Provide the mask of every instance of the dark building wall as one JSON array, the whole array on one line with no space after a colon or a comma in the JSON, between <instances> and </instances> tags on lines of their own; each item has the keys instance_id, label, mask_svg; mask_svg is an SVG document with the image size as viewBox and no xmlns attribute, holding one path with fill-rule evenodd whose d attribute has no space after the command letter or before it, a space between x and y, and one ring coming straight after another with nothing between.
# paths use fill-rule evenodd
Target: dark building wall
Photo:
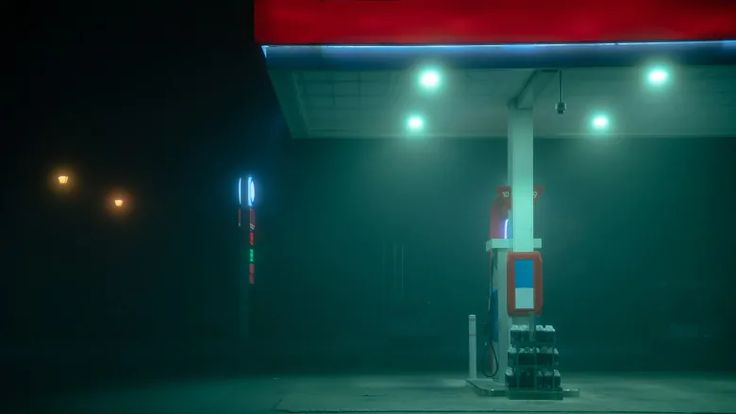
<instances>
[{"instance_id":1,"label":"dark building wall","mask_svg":"<svg viewBox=\"0 0 736 414\"><path fill-rule=\"evenodd\" d=\"M505 142L481 140L369 141L295 141L279 132L250 157L259 184L257 274L253 311L254 347L263 347L262 362L370 366L461 367L466 356L466 318L468 313L484 314L489 266L483 248L488 226L488 209L496 185L505 181ZM557 326L565 364L569 369L624 368L722 368L720 357L734 345L733 250L736 141L706 140L536 141L536 182L546 187L536 210L536 235L544 240L545 309L542 321ZM11 211L4 253L8 271L3 287L3 331L6 338L37 345L57 341L154 341L177 344L231 340L235 337L238 278L245 277L234 226L234 184L239 168L214 168L221 154L204 154L200 166L141 172L137 210L125 220L113 220L89 194L61 204L42 188L18 195L25 208ZM404 289L397 292L390 265L392 244L405 246ZM103 192L102 179L87 184Z\"/></svg>"},{"instance_id":2,"label":"dark building wall","mask_svg":"<svg viewBox=\"0 0 736 414\"><path fill-rule=\"evenodd\" d=\"M280 169L279 180L261 201L262 258L258 332L265 336L303 340L304 352L334 354L336 348L348 354L389 358L393 355L441 355L458 363L465 357L466 314L485 312L488 269L483 247L488 225L488 208L496 186L505 180L505 143L501 141L426 141L291 141L287 146L288 167ZM558 327L565 361L576 368L717 367L712 351L724 352L734 339L730 322L735 309L728 293L734 286L730 236L736 224L732 215L735 144L729 140L636 140L630 141L537 140L535 181L546 189L536 211L536 235L544 240L545 284L545 321ZM390 273L385 274L383 244L395 242L405 245L405 297L398 304L391 300Z\"/></svg>"}]
</instances>

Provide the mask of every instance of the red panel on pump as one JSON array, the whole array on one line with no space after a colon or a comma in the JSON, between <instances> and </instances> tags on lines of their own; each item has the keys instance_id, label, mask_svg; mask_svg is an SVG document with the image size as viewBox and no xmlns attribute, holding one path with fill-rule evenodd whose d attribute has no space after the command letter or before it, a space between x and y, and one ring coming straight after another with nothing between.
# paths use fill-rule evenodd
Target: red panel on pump
<instances>
[{"instance_id":1,"label":"red panel on pump","mask_svg":"<svg viewBox=\"0 0 736 414\"><path fill-rule=\"evenodd\" d=\"M503 239L508 237L505 226L510 213L511 205L511 187L506 185L496 187L497 194L492 203L491 207L489 237L492 239ZM540 185L534 185L533 190L533 203L536 205L544 191L544 187Z\"/></svg>"},{"instance_id":2,"label":"red panel on pump","mask_svg":"<svg viewBox=\"0 0 736 414\"><path fill-rule=\"evenodd\" d=\"M557 43L635 41L717 40L736 38L736 1L710 0L562 0L557 1L446 0L254 0L255 42L263 44L438 44L541 43Z\"/></svg>"},{"instance_id":3,"label":"red panel on pump","mask_svg":"<svg viewBox=\"0 0 736 414\"><path fill-rule=\"evenodd\" d=\"M497 239L506 238L504 231L504 224L507 218L511 204L510 192L511 190L510 186L498 186L496 190L497 194L492 203L491 207L489 237L492 239Z\"/></svg>"},{"instance_id":4,"label":"red panel on pump","mask_svg":"<svg viewBox=\"0 0 736 414\"><path fill-rule=\"evenodd\" d=\"M543 302L542 267L542 260L540 252L509 252L507 266L507 306L508 314L514 316L519 316L535 314L540 314L542 310Z\"/></svg>"}]
</instances>

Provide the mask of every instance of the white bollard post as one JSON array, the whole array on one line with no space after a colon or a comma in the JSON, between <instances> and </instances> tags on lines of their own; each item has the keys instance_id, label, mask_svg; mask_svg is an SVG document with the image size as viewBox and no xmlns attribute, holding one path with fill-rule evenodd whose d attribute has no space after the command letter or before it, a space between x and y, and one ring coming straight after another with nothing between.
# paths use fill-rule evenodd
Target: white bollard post
<instances>
[{"instance_id":1,"label":"white bollard post","mask_svg":"<svg viewBox=\"0 0 736 414\"><path fill-rule=\"evenodd\" d=\"M476 315L471 314L468 318L469 336L469 379L477 379L477 343L476 320Z\"/></svg>"}]
</instances>

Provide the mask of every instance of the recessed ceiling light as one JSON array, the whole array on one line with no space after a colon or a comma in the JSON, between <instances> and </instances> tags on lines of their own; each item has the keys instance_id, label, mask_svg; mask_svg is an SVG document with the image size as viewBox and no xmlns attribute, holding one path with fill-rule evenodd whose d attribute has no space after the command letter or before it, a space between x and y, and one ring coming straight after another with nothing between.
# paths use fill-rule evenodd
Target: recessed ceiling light
<instances>
[{"instance_id":1,"label":"recessed ceiling light","mask_svg":"<svg viewBox=\"0 0 736 414\"><path fill-rule=\"evenodd\" d=\"M610 121L609 117L604 114L598 114L594 115L591 121L591 125L593 129L599 131L603 131L609 129Z\"/></svg>"},{"instance_id":2,"label":"recessed ceiling light","mask_svg":"<svg viewBox=\"0 0 736 414\"><path fill-rule=\"evenodd\" d=\"M411 115L407 120L407 124L406 122L407 127L410 131L414 131L414 132L422 130L424 127L424 118L418 115Z\"/></svg>"},{"instance_id":3,"label":"recessed ceiling light","mask_svg":"<svg viewBox=\"0 0 736 414\"><path fill-rule=\"evenodd\" d=\"M421 71L419 75L419 84L425 89L429 90L433 90L438 88L441 82L441 77L440 72L436 69L426 69Z\"/></svg>"},{"instance_id":4,"label":"recessed ceiling light","mask_svg":"<svg viewBox=\"0 0 736 414\"><path fill-rule=\"evenodd\" d=\"M660 66L650 68L647 72L647 80L650 85L655 86L659 86L663 85L667 83L670 77L670 72L666 67Z\"/></svg>"}]
</instances>

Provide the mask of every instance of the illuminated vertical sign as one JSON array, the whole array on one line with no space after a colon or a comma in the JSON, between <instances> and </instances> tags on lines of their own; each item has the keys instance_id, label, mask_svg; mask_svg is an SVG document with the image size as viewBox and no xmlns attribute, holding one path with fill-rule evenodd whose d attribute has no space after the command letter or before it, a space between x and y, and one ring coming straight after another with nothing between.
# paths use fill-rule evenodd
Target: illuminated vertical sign
<instances>
[{"instance_id":1,"label":"illuminated vertical sign","mask_svg":"<svg viewBox=\"0 0 736 414\"><path fill-rule=\"evenodd\" d=\"M238 204L237 213L237 224L238 228L242 228L242 178L238 178L237 193L237 200Z\"/></svg>"},{"instance_id":2,"label":"illuminated vertical sign","mask_svg":"<svg viewBox=\"0 0 736 414\"><path fill-rule=\"evenodd\" d=\"M252 176L248 176L247 181L248 186L247 190L248 202L248 206L252 208L254 204L255 198L255 188L254 181Z\"/></svg>"},{"instance_id":3,"label":"illuminated vertical sign","mask_svg":"<svg viewBox=\"0 0 736 414\"><path fill-rule=\"evenodd\" d=\"M255 184L253 176L247 176L244 184L242 176L238 181L238 212L237 216L239 229L243 227L243 210L245 207L248 224L246 233L247 237L247 245L248 281L250 285L255 285L255 230L256 226L255 213ZM246 197L245 202L243 206L243 196L244 192Z\"/></svg>"},{"instance_id":4,"label":"illuminated vertical sign","mask_svg":"<svg viewBox=\"0 0 736 414\"><path fill-rule=\"evenodd\" d=\"M248 176L247 181L247 191L249 215L248 240L249 240L249 269L248 273L249 283L254 286L255 282L255 263L254 258L255 256L254 236L256 224L255 219L255 210L254 206L255 200L255 186L253 176Z\"/></svg>"}]
</instances>

